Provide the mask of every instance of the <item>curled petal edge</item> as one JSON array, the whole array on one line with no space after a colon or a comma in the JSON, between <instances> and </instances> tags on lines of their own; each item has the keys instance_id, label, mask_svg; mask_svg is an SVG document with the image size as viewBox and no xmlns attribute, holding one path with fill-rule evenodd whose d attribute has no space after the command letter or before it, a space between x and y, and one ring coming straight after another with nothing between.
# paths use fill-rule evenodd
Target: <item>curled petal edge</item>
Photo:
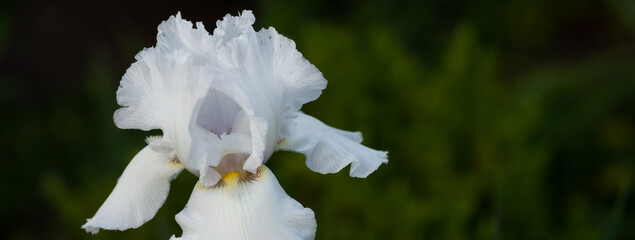
<instances>
[{"instance_id":1,"label":"curled petal edge","mask_svg":"<svg viewBox=\"0 0 635 240\"><path fill-rule=\"evenodd\" d=\"M380 165L388 162L387 157L387 152L369 148L361 144L362 138L361 133L357 132L349 132L333 128L310 116L301 112L297 112L293 121L296 125L287 138L283 139L277 148L281 149L301 153L306 156L306 165L313 171L324 174L338 172L346 166L350 164L350 176L355 177L364 178L377 169Z\"/></svg>"}]
</instances>

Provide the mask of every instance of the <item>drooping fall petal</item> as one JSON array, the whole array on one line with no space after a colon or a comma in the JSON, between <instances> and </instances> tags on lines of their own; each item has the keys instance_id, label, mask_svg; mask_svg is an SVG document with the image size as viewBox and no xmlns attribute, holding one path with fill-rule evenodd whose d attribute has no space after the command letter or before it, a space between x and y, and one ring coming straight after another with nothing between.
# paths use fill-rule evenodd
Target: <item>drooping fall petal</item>
<instances>
[{"instance_id":1,"label":"drooping fall petal","mask_svg":"<svg viewBox=\"0 0 635 240\"><path fill-rule=\"evenodd\" d=\"M361 133L357 132L349 132L333 128L312 117L301 112L297 112L297 116L294 120L295 126L288 138L282 141L280 145L280 149L303 153L306 157L306 165L312 170L322 174L339 172L343 168L351 163L350 176L364 178L377 169L383 163L387 163L387 152L374 150L361 144L362 138Z\"/></svg>"},{"instance_id":2,"label":"drooping fall petal","mask_svg":"<svg viewBox=\"0 0 635 240\"><path fill-rule=\"evenodd\" d=\"M117 230L124 230L132 228L137 228L152 218L165 201L169 191L171 180L182 171L183 167L170 154L153 151L149 146L145 146L130 162L119 179L114 189L110 195L92 218L86 220L88 222L81 227L87 231L96 234L100 229Z\"/></svg>"},{"instance_id":3,"label":"drooping fall petal","mask_svg":"<svg viewBox=\"0 0 635 240\"><path fill-rule=\"evenodd\" d=\"M237 240L248 239L277 240L314 239L316 226L313 210L304 207L286 194L271 171L263 166L258 169L256 178L250 181L240 182L234 181L215 187L209 188L199 183L195 188L189 201L184 210L177 215L176 219L183 230L183 235L178 238L173 236L172 240L232 239Z\"/></svg>"}]
</instances>

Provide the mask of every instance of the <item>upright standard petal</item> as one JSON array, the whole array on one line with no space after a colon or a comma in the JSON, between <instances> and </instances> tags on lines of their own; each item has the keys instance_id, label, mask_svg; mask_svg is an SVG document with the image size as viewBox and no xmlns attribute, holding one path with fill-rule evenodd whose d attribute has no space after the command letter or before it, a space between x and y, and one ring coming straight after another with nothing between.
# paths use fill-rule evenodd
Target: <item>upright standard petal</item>
<instances>
[{"instance_id":1,"label":"upright standard petal","mask_svg":"<svg viewBox=\"0 0 635 240\"><path fill-rule=\"evenodd\" d=\"M303 56L297 49L294 41L281 35L272 27L260 30L257 34L260 51L266 61L272 61L273 73L283 89L286 107L292 110L299 110L303 104L316 100L321 94L322 90L326 88L327 81L319 70L307 60Z\"/></svg>"},{"instance_id":2,"label":"upright standard petal","mask_svg":"<svg viewBox=\"0 0 635 240\"><path fill-rule=\"evenodd\" d=\"M87 223L82 226L83 229L94 234L98 233L99 229L116 230L124 230L132 228L137 228L152 218L165 201L169 191L170 181L178 175L183 168L179 162L175 160L175 157L167 153L162 153L154 151L148 146L147 146L137 154L128 165L119 179L113 191L97 212L93 218L87 219Z\"/></svg>"},{"instance_id":3,"label":"upright standard petal","mask_svg":"<svg viewBox=\"0 0 635 240\"><path fill-rule=\"evenodd\" d=\"M189 201L184 210L177 215L176 219L183 230L183 235L179 239L173 236L171 240L232 239L236 240L249 239L278 240L313 239L317 225L312 210L304 207L286 194L273 174L265 167L261 165L253 179L240 181L236 175L228 174L223 179L223 184L209 188L199 183L195 188Z\"/></svg>"},{"instance_id":4,"label":"upright standard petal","mask_svg":"<svg viewBox=\"0 0 635 240\"><path fill-rule=\"evenodd\" d=\"M122 107L115 112L114 117L115 123L119 128L126 129L134 128L143 130L162 129L163 135L161 147L155 148L165 150L170 148L175 151L180 161L186 162L192 138L189 133L190 120L198 99L203 97L210 83L202 66L195 64L195 60L190 53L184 50L162 50L158 48L150 48L142 51L136 56L137 62L133 63L122 79L117 94L117 101Z\"/></svg>"},{"instance_id":5,"label":"upright standard petal","mask_svg":"<svg viewBox=\"0 0 635 240\"><path fill-rule=\"evenodd\" d=\"M296 124L290 135L281 141L279 148L283 150L287 150L301 153L306 156L306 165L313 171L324 174L338 172L347 165L351 163L350 176L364 178L377 169L383 163L387 163L387 152L374 150L361 144L362 138L361 134L357 132L348 132L333 128L312 117L301 112L297 112L297 117L293 120Z\"/></svg>"},{"instance_id":6,"label":"upright standard petal","mask_svg":"<svg viewBox=\"0 0 635 240\"><path fill-rule=\"evenodd\" d=\"M279 34L272 28L255 32L251 25L256 21L251 11L243 11L242 16L226 16L223 20L218 22L213 37L222 43L215 51L208 65L214 80L208 95L229 97L232 101L225 101L240 107L239 111L221 111L211 114L200 114L197 123L197 127L214 126L213 122L222 118L221 122L229 119L217 116L232 116L237 112L244 113L247 124L242 124L248 128L247 134L251 141L251 151L248 158L245 162L244 169L253 172L259 166L265 163L274 151L276 145L281 138L289 134L289 130L293 123L289 114L299 109L304 103L315 100L326 86L326 81L318 70L305 59L296 49L293 41ZM223 109L215 107L215 102L219 102L219 98L206 97L201 104L201 109ZM202 150L192 150L198 153L208 151L208 156L214 155L214 149ZM209 164L218 163L218 157ZM208 135L219 133L212 131Z\"/></svg>"}]
</instances>

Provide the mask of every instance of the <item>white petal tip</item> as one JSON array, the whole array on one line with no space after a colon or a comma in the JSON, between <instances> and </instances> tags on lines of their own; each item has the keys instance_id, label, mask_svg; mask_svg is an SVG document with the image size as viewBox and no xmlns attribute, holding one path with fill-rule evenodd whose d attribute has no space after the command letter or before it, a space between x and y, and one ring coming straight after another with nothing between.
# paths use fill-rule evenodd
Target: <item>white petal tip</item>
<instances>
[{"instance_id":1,"label":"white petal tip","mask_svg":"<svg viewBox=\"0 0 635 240\"><path fill-rule=\"evenodd\" d=\"M361 161L351 163L350 177L364 178L368 177L372 173L378 169L381 164L387 164L388 162L387 156L388 152L386 151L375 151L374 154L376 156L371 156Z\"/></svg>"},{"instance_id":2,"label":"white petal tip","mask_svg":"<svg viewBox=\"0 0 635 240\"><path fill-rule=\"evenodd\" d=\"M85 230L88 233L95 234L99 233L100 228L99 227L95 227L88 224L91 222L91 218L87 219L87 223L82 226L81 228Z\"/></svg>"}]
</instances>

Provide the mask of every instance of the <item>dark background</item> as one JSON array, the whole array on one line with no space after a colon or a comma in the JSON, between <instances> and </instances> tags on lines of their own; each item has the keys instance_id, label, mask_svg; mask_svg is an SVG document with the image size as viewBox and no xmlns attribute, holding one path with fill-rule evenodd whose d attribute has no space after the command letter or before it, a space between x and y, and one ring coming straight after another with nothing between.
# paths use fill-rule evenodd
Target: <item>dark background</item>
<instances>
[{"instance_id":1,"label":"dark background","mask_svg":"<svg viewBox=\"0 0 635 240\"><path fill-rule=\"evenodd\" d=\"M635 203L632 192L635 167L635 6L634 0L578 1L521 0L517 1L306 1L299 3L276 0L264 2L166 2L98 1L94 2L8 1L0 2L0 123L3 169L0 181L0 230L4 239L165 239L182 233L173 216L183 208L197 179L186 171L172 184L170 196L155 218L138 229L123 232L103 231L94 237L80 229L86 218L91 217L108 195L130 158L145 145L144 138L159 131L120 130L113 125L112 114L118 108L114 95L120 79L139 51L156 43L156 27L179 10L185 19L203 22L210 33L223 15L251 8L256 16L256 29L272 26L295 42L304 56L321 70L330 84L318 100L308 104L302 110L335 127L363 131L366 146L389 151L389 162L364 180L347 177L348 168L337 174L321 175L307 169L300 154L275 152L268 164L288 194L317 213L317 239L635 239Z\"/></svg>"}]
</instances>

